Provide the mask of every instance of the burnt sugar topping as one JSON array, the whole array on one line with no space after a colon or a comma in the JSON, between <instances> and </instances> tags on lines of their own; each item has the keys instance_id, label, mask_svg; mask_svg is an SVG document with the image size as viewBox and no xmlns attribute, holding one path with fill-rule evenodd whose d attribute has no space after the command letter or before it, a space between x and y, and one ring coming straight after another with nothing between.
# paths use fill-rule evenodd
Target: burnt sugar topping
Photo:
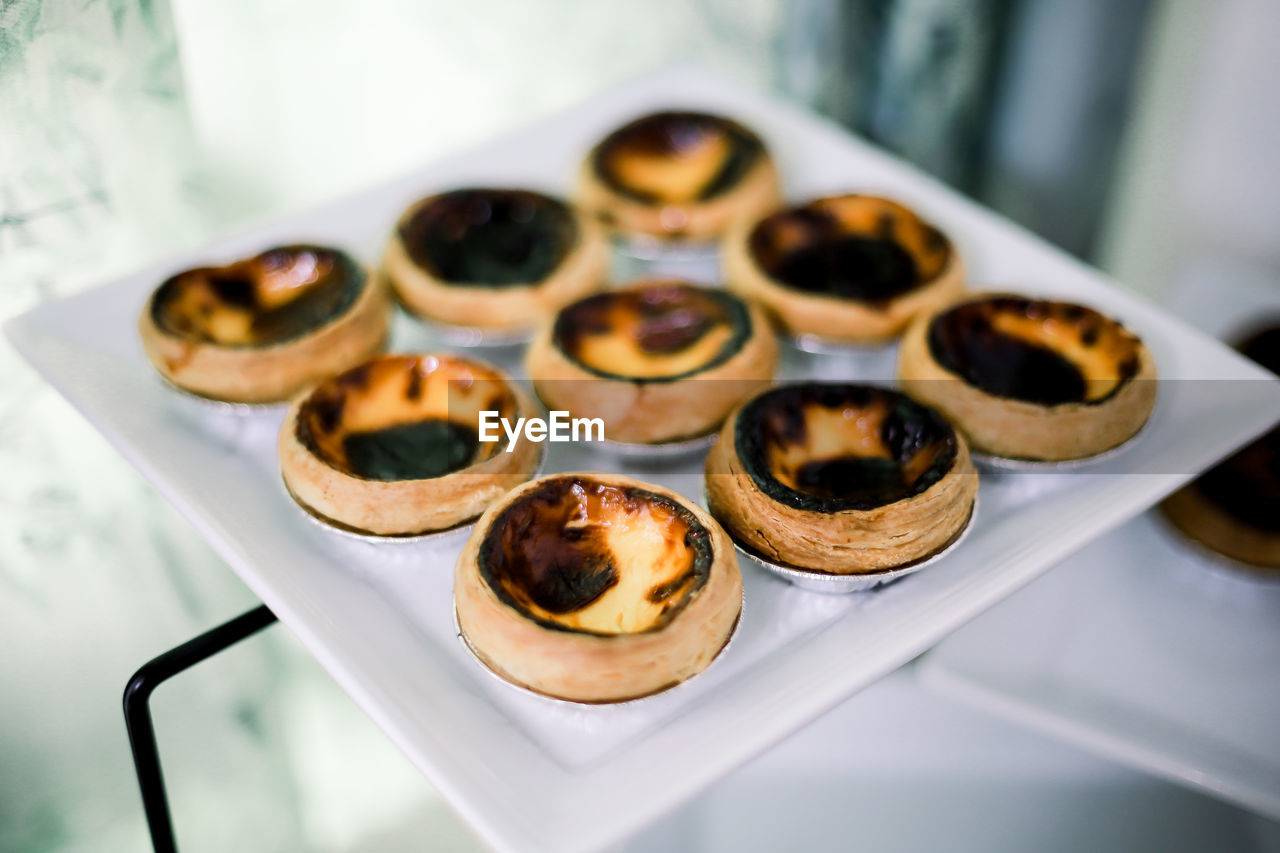
<instances>
[{"instance_id":1,"label":"burnt sugar topping","mask_svg":"<svg viewBox=\"0 0 1280 853\"><path fill-rule=\"evenodd\" d=\"M799 384L764 392L744 406L736 421L734 439L737 456L754 483L771 499L800 510L829 513L847 510L870 510L919 495L946 475L957 459L958 441L953 429L937 412L893 391L864 385Z\"/></svg>"},{"instance_id":2,"label":"burnt sugar topping","mask_svg":"<svg viewBox=\"0 0 1280 853\"><path fill-rule=\"evenodd\" d=\"M484 363L444 353L386 354L331 376L294 401L281 428L278 447L282 476L293 499L314 518L340 530L378 537L420 535L449 529L475 520L495 500L533 475L541 458L540 448L522 433L511 441L501 429L497 441L481 441L481 412L493 412L510 423L531 415L537 407L524 391L500 371Z\"/></svg>"},{"instance_id":3,"label":"burnt sugar topping","mask_svg":"<svg viewBox=\"0 0 1280 853\"><path fill-rule=\"evenodd\" d=\"M502 288L534 285L548 277L557 269L581 237L574 214L563 201L527 190L470 188L451 191L430 198L409 213L398 226L398 235L412 261L448 284Z\"/></svg>"},{"instance_id":4,"label":"burnt sugar topping","mask_svg":"<svg viewBox=\"0 0 1280 853\"><path fill-rule=\"evenodd\" d=\"M813 295L878 305L891 301L936 279L952 260L951 242L938 230L905 207L889 200L863 195L846 195L819 199L805 205L779 211L759 221L748 235L748 248L755 263L769 277L782 286Z\"/></svg>"},{"instance_id":5,"label":"burnt sugar topping","mask_svg":"<svg viewBox=\"0 0 1280 853\"><path fill-rule=\"evenodd\" d=\"M942 368L991 395L1049 407L1071 403L1098 405L1110 399L1139 372L1141 342L1119 323L1091 309L1069 303L1002 295L964 302L937 315L929 325L927 339L930 354Z\"/></svg>"},{"instance_id":6,"label":"burnt sugar topping","mask_svg":"<svg viewBox=\"0 0 1280 853\"><path fill-rule=\"evenodd\" d=\"M1274 428L1166 498L1160 506L1163 515L1183 536L1229 559L1236 568L1264 571L1272 575L1280 568L1280 425ZM1274 373L1280 368L1280 318L1272 317L1238 342L1238 351Z\"/></svg>"},{"instance_id":7,"label":"burnt sugar topping","mask_svg":"<svg viewBox=\"0 0 1280 853\"><path fill-rule=\"evenodd\" d=\"M222 266L202 267L183 271L166 280L157 290L150 303L151 317L157 329L188 341L231 348L266 347L288 342L312 331L339 316L352 305L367 279L364 270L343 252L318 246L292 245L270 249L251 258Z\"/></svg>"},{"instance_id":8,"label":"burnt sugar topping","mask_svg":"<svg viewBox=\"0 0 1280 853\"><path fill-rule=\"evenodd\" d=\"M1091 464L1119 451L1138 435L1153 413L1158 392L1157 367L1147 345L1119 322L1093 309L1068 302L1000 293L966 296L912 322L899 346L897 376L902 390L943 413L961 431L974 451L1003 465Z\"/></svg>"},{"instance_id":9,"label":"burnt sugar topping","mask_svg":"<svg viewBox=\"0 0 1280 853\"><path fill-rule=\"evenodd\" d=\"M673 281L656 281L629 290L600 293L569 306L558 314L551 334L554 344L564 355L597 376L642 381L673 381L707 370L728 361L753 332L746 305L733 295Z\"/></svg>"},{"instance_id":10,"label":"burnt sugar topping","mask_svg":"<svg viewBox=\"0 0 1280 853\"><path fill-rule=\"evenodd\" d=\"M591 161L600 179L617 192L635 200L652 205L674 204L710 200L735 186L763 154L764 147L756 135L738 123L719 116L696 112L667 111L644 116L613 131L594 150Z\"/></svg>"},{"instance_id":11,"label":"burnt sugar topping","mask_svg":"<svg viewBox=\"0 0 1280 853\"><path fill-rule=\"evenodd\" d=\"M780 328L806 346L810 344L884 345L901 335L915 318L935 312L961 295L965 284L963 261L949 237L904 204L885 198L860 193L821 197L801 205L768 211L727 233L724 243L724 273L728 287L765 305Z\"/></svg>"},{"instance_id":12,"label":"burnt sugar topping","mask_svg":"<svg viewBox=\"0 0 1280 853\"><path fill-rule=\"evenodd\" d=\"M516 402L499 374L481 365L442 355L406 356L392 354L353 368L319 385L300 406L296 429L298 440L325 463L355 478L386 481L436 478L490 458L504 448L502 442L480 442L478 436L479 411L496 411L510 419Z\"/></svg>"},{"instance_id":13,"label":"burnt sugar topping","mask_svg":"<svg viewBox=\"0 0 1280 853\"><path fill-rule=\"evenodd\" d=\"M382 271L401 306L414 317L442 326L445 333L464 328L459 342L514 341L525 339L560 307L599 289L607 276L609 245L602 226L591 216L557 198L526 189L473 187L452 190L424 198L405 211L387 242L382 259Z\"/></svg>"},{"instance_id":14,"label":"burnt sugar topping","mask_svg":"<svg viewBox=\"0 0 1280 853\"><path fill-rule=\"evenodd\" d=\"M138 318L138 329L146 356L158 373L172 385L198 397L240 404L273 404L287 400L312 383L361 362L384 349L389 333L391 302L386 283L344 252L322 246L298 244L277 247L221 266L210 265L181 271L164 280L150 295Z\"/></svg>"},{"instance_id":15,"label":"burnt sugar topping","mask_svg":"<svg viewBox=\"0 0 1280 853\"><path fill-rule=\"evenodd\" d=\"M1192 485L1203 497L1242 523L1271 535L1280 536L1280 427L1277 427L1199 477ZM1256 330L1237 346L1242 354L1274 373L1280 371L1280 323Z\"/></svg>"},{"instance_id":16,"label":"burnt sugar topping","mask_svg":"<svg viewBox=\"0 0 1280 853\"><path fill-rule=\"evenodd\" d=\"M641 488L604 482L583 476L550 477L505 507L492 521L479 549L478 564L484 580L500 600L547 628L607 636L659 630L671 622L707 582L713 559L710 532L689 510L667 497Z\"/></svg>"},{"instance_id":17,"label":"burnt sugar topping","mask_svg":"<svg viewBox=\"0 0 1280 853\"><path fill-rule=\"evenodd\" d=\"M580 171L576 200L617 234L634 240L703 245L720 237L734 224L763 214L780 203L777 173L766 147L754 132L727 117L689 110L667 110L640 117L612 131L586 154Z\"/></svg>"},{"instance_id":18,"label":"burnt sugar topping","mask_svg":"<svg viewBox=\"0 0 1280 853\"><path fill-rule=\"evenodd\" d=\"M1276 429L1252 443L1197 479L1193 485L1205 498L1239 521L1261 531L1280 537L1280 429Z\"/></svg>"},{"instance_id":19,"label":"burnt sugar topping","mask_svg":"<svg viewBox=\"0 0 1280 853\"><path fill-rule=\"evenodd\" d=\"M582 299L561 309L554 320L541 328L526 354L526 364L536 392L546 407L570 412L573 416L602 419L608 442L638 445L675 445L709 436L738 404L771 381L777 362L777 343L763 309L723 290L700 287L671 279L649 279Z\"/></svg>"},{"instance_id":20,"label":"burnt sugar topping","mask_svg":"<svg viewBox=\"0 0 1280 853\"><path fill-rule=\"evenodd\" d=\"M953 545L972 519L978 483L964 438L936 411L897 391L873 385L810 382L767 389L742 405L724 426L705 463L705 487L709 510L745 552L776 568L827 575L875 575L919 565Z\"/></svg>"},{"instance_id":21,"label":"burnt sugar topping","mask_svg":"<svg viewBox=\"0 0 1280 853\"><path fill-rule=\"evenodd\" d=\"M1273 373L1280 374L1280 320L1257 330L1246 337L1237 348L1244 355Z\"/></svg>"}]
</instances>

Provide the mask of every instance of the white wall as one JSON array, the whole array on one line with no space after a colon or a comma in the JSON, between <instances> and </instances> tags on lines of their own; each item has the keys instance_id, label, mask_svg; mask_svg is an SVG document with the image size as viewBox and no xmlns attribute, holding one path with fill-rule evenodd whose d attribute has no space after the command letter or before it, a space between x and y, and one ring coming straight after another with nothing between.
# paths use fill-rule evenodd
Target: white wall
<instances>
[{"instance_id":1,"label":"white wall","mask_svg":"<svg viewBox=\"0 0 1280 853\"><path fill-rule=\"evenodd\" d=\"M1170 295L1193 278L1197 281L1215 276L1270 281L1280 295L1280 114L1280 4L1273 0L1164 0L1156 12L1136 100L1137 112L1122 155L1102 257L1105 266L1124 282L1153 295Z\"/></svg>"}]
</instances>

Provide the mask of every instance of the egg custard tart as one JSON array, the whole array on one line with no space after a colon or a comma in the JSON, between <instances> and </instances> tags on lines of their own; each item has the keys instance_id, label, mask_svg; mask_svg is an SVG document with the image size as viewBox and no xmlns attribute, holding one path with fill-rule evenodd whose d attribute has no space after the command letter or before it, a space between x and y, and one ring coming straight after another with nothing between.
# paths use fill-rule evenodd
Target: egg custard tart
<instances>
[{"instance_id":1,"label":"egg custard tart","mask_svg":"<svg viewBox=\"0 0 1280 853\"><path fill-rule=\"evenodd\" d=\"M884 572L922 561L945 549L963 532L972 514L979 483L964 440L939 413L895 391L866 385L809 383L773 388L745 403L731 416L705 462L705 488L710 511L736 540L772 563L806 571L846 575Z\"/></svg>"},{"instance_id":2,"label":"egg custard tart","mask_svg":"<svg viewBox=\"0 0 1280 853\"><path fill-rule=\"evenodd\" d=\"M527 355L527 368L539 396L549 409L567 411L578 417L603 419L605 437L610 441L637 444L661 444L711 434L737 403L770 382L776 365L777 347L773 333L760 308L722 290L698 287L675 280L649 280L624 289L595 294L564 308L535 338Z\"/></svg>"},{"instance_id":3,"label":"egg custard tart","mask_svg":"<svg viewBox=\"0 0 1280 853\"><path fill-rule=\"evenodd\" d=\"M1115 448L1134 436L1145 424L1156 401L1156 365L1143 342L1116 321L1092 309L1070 303L1008 295L983 295L967 298L937 314L917 320L904 336L899 353L898 376L902 389L945 413L969 439L975 452L1011 459L1055 462L1088 458Z\"/></svg>"},{"instance_id":4,"label":"egg custard tart","mask_svg":"<svg viewBox=\"0 0 1280 853\"><path fill-rule=\"evenodd\" d=\"M725 240L725 275L731 288L764 304L792 336L811 336L836 343L877 344L899 336L913 317L951 302L963 289L964 275L960 256L946 235L900 203L867 195L844 195L817 199L802 206L781 210L734 230Z\"/></svg>"},{"instance_id":5,"label":"egg custard tart","mask_svg":"<svg viewBox=\"0 0 1280 853\"><path fill-rule=\"evenodd\" d=\"M1278 426L1173 494L1161 504L1161 510L1180 532L1209 549L1240 563L1263 569L1280 569L1280 430ZM1274 373L1280 373L1280 323L1260 329L1247 337L1238 347L1242 353Z\"/></svg>"},{"instance_id":6,"label":"egg custard tart","mask_svg":"<svg viewBox=\"0 0 1280 853\"><path fill-rule=\"evenodd\" d=\"M267 250L258 255L223 266L199 267L177 273L160 285L148 299L138 324L146 356L165 379L191 393L217 400L244 403L284 402L305 385L364 360L384 348L389 326L390 302L384 283L343 252L318 246L292 245Z\"/></svg>"},{"instance_id":7,"label":"egg custard tart","mask_svg":"<svg viewBox=\"0 0 1280 853\"><path fill-rule=\"evenodd\" d=\"M480 412L491 411L512 422L539 412L527 393L498 370L481 363L446 354L394 355L382 356L327 379L292 404L279 435L279 457L285 484L298 504L321 521L347 531L385 536L415 535L448 529L475 520L500 494L532 477L540 461L540 448L521 433L510 446L505 438L492 442L480 441Z\"/></svg>"},{"instance_id":8,"label":"egg custard tart","mask_svg":"<svg viewBox=\"0 0 1280 853\"><path fill-rule=\"evenodd\" d=\"M386 248L382 265L401 304L412 314L441 323L495 331L531 329L561 306L601 287L608 265L608 243L599 224L556 198L527 190L475 188L454 190L421 200L402 216Z\"/></svg>"},{"instance_id":9,"label":"egg custard tart","mask_svg":"<svg viewBox=\"0 0 1280 853\"><path fill-rule=\"evenodd\" d=\"M618 702L650 695L676 685L704 670L728 642L741 612L742 582L732 541L706 511L674 492L624 476L593 472L560 474L535 480L510 492L485 511L455 565L454 600L459 627L467 644L484 664L509 682L548 696L585 703Z\"/></svg>"},{"instance_id":10,"label":"egg custard tart","mask_svg":"<svg viewBox=\"0 0 1280 853\"><path fill-rule=\"evenodd\" d=\"M643 116L613 131L590 152L581 168L576 199L584 209L593 212L620 236L705 244L717 240L736 221L754 218L775 207L780 201L776 170L767 149L755 133L728 118L699 112L669 111Z\"/></svg>"}]
</instances>

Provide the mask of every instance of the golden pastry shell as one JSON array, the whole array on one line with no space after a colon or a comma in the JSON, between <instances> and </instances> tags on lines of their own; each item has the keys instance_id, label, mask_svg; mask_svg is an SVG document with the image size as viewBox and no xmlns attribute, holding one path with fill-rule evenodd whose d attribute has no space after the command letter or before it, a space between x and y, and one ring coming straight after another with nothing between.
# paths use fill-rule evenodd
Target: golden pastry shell
<instances>
[{"instance_id":1,"label":"golden pastry shell","mask_svg":"<svg viewBox=\"0 0 1280 853\"><path fill-rule=\"evenodd\" d=\"M454 598L459 626L472 650L491 670L512 683L552 697L587 703L619 702L651 695L680 683L705 669L725 646L736 625L742 605L742 581L733 544L711 515L689 500L665 488L620 475L595 472L570 472L534 480L513 490L491 506L480 519L460 555L455 569ZM712 555L708 578L674 618L656 630L608 636L549 628L502 600L483 578L478 562L480 548L496 517L506 508L550 481L563 478L586 478L606 485L642 490L674 502L691 514L710 535Z\"/></svg>"},{"instance_id":2,"label":"golden pastry shell","mask_svg":"<svg viewBox=\"0 0 1280 853\"><path fill-rule=\"evenodd\" d=\"M1133 437L1149 419L1157 396L1157 370L1150 352L1140 339L1103 314L1069 303L1003 294L986 293L964 296L932 315L919 317L908 330L900 344L897 373L900 386L911 395L945 413L968 438L974 450L997 457L1041 461L1066 461L1090 457L1117 447ZM1059 316L1057 329L1068 336L1084 334L1088 329L1101 325L1100 350L1108 348L1107 340L1114 337L1118 352L1128 353L1136 362L1131 376L1122 379L1114 391L1101 400L1047 405L990 394L943 367L933 356L928 340L930 324L945 311L960 304L1008 299L1025 300L1051 308L1050 317ZM1078 309L1061 318L1054 306Z\"/></svg>"},{"instance_id":3,"label":"golden pastry shell","mask_svg":"<svg viewBox=\"0 0 1280 853\"><path fill-rule=\"evenodd\" d=\"M690 375L665 380L635 380L622 377L606 377L574 360L555 343L555 321L540 328L526 355L527 370L542 401L549 409L565 410L578 417L601 417L605 425L605 437L612 441L641 444L655 444L702 436L716 429L738 402L771 383L778 359L777 342L766 316L758 305L743 300L750 329L737 351L724 361ZM683 283L656 279L637 282L626 290Z\"/></svg>"},{"instance_id":4,"label":"golden pastry shell","mask_svg":"<svg viewBox=\"0 0 1280 853\"><path fill-rule=\"evenodd\" d=\"M889 199L866 195L851 194L818 198L798 208L769 211L763 216L740 223L726 235L722 245L724 275L730 288L762 303L784 331L792 336L811 335L831 342L878 346L899 336L913 318L932 311L956 298L964 289L965 273L960 254L948 237L909 208ZM883 232L887 220L895 238L915 259L927 258L930 275L918 285L882 302L864 302L797 290L773 278L760 264L752 247L753 236L772 221L791 212L808 209L827 210L852 233L875 235Z\"/></svg>"},{"instance_id":5,"label":"golden pastry shell","mask_svg":"<svg viewBox=\"0 0 1280 853\"><path fill-rule=\"evenodd\" d=\"M401 236L402 227L422 210L448 194L443 193L421 199L403 213L384 249L382 267L400 304L411 314L436 322L495 331L514 331L537 326L561 307L600 288L606 278L609 261L609 245L604 230L595 218L570 205L569 210L576 228L576 237L552 272L541 280L522 286L487 287L481 284L460 284L448 281L412 260ZM493 192L532 192L497 190Z\"/></svg>"},{"instance_id":6,"label":"golden pastry shell","mask_svg":"<svg viewBox=\"0 0 1280 853\"><path fill-rule=\"evenodd\" d=\"M220 401L258 404L284 402L305 386L360 362L383 350L389 333L391 302L387 286L380 276L356 264L364 279L359 294L346 309L302 336L261 346L225 346L180 335L161 327L154 318L154 303L159 289L148 298L139 317L139 331L146 356L160 374L176 386L197 395Z\"/></svg>"},{"instance_id":7,"label":"golden pastry shell","mask_svg":"<svg viewBox=\"0 0 1280 853\"><path fill-rule=\"evenodd\" d=\"M402 376L411 383L414 365L427 361L481 380L472 387L491 393L495 383L501 383L512 417L529 417L541 411L526 391L497 369L476 361L446 354L386 355L330 379L296 398L291 405L279 435L278 450L284 482L297 503L325 522L355 531L386 536L403 536L447 529L474 520L496 499L533 475L539 463L541 449L521 432L510 453L503 442L494 445L481 459L464 468L436 477L422 479L376 480L363 478L328 460L301 426L308 403L327 390L344 395L340 382L365 367L386 375L373 377L373 388L387 387ZM466 389L454 384L448 393L451 400L466 400Z\"/></svg>"}]
</instances>

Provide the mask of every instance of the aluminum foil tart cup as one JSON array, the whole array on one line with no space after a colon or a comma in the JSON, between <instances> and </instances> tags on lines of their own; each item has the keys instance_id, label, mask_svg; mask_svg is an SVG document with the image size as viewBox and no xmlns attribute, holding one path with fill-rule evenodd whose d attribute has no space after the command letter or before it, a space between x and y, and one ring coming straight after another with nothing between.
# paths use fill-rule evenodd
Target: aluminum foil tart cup
<instances>
[{"instance_id":1,"label":"aluminum foil tart cup","mask_svg":"<svg viewBox=\"0 0 1280 853\"><path fill-rule=\"evenodd\" d=\"M717 263L719 258L720 248L718 241L697 242L662 239L640 235L615 236L614 245L616 252L626 257L649 262L658 262L662 261L700 263Z\"/></svg>"},{"instance_id":2,"label":"aluminum foil tart cup","mask_svg":"<svg viewBox=\"0 0 1280 853\"><path fill-rule=\"evenodd\" d=\"M456 541L459 545L469 536L477 521L478 517L447 528L415 534L381 535L355 529L321 516L303 504L292 492L282 478L281 485L290 501L308 522L323 532L347 543L384 550L403 548L409 546L428 544L435 546L447 545ZM530 479L535 479L541 475L546 461L547 449L545 443L539 445L539 457L537 466Z\"/></svg>"},{"instance_id":3,"label":"aluminum foil tart cup","mask_svg":"<svg viewBox=\"0 0 1280 853\"><path fill-rule=\"evenodd\" d=\"M869 591L896 581L942 559L957 548L970 531L977 516L978 500L976 496L969 515L964 525L948 543L934 553L908 564L870 573L842 574L811 570L773 561L731 535L739 552L769 572L805 590L826 594L840 594Z\"/></svg>"},{"instance_id":4,"label":"aluminum foil tart cup","mask_svg":"<svg viewBox=\"0 0 1280 853\"><path fill-rule=\"evenodd\" d=\"M411 314L412 319L445 345L464 348L483 347L511 347L525 345L533 339L536 329L532 327L512 329L493 329L481 327L450 324Z\"/></svg>"},{"instance_id":5,"label":"aluminum foil tart cup","mask_svg":"<svg viewBox=\"0 0 1280 853\"><path fill-rule=\"evenodd\" d=\"M607 439L599 441L585 442L584 446L596 451L609 454L631 461L654 461L677 460L708 450L717 440L719 434L718 430L706 435L669 442L652 444L620 442Z\"/></svg>"},{"instance_id":6,"label":"aluminum foil tart cup","mask_svg":"<svg viewBox=\"0 0 1280 853\"><path fill-rule=\"evenodd\" d=\"M878 354L886 352L897 346L897 339L890 339L882 341L864 342L844 341L811 334L795 334L786 338L794 348L803 352L817 355Z\"/></svg>"},{"instance_id":7,"label":"aluminum foil tart cup","mask_svg":"<svg viewBox=\"0 0 1280 853\"><path fill-rule=\"evenodd\" d=\"M1125 441L1100 453L1068 460L1039 460L999 456L981 452L971 447L970 452L974 462L980 469L992 473L1049 473L1067 471L1085 468L1109 461L1130 450L1149 432L1150 425L1155 416L1154 411L1141 428Z\"/></svg>"},{"instance_id":8,"label":"aluminum foil tart cup","mask_svg":"<svg viewBox=\"0 0 1280 853\"><path fill-rule=\"evenodd\" d=\"M201 395L184 388L157 374L161 382L183 405L189 405L194 412L206 414L228 415L235 417L265 417L281 415L288 409L289 401L285 400L268 403L251 403L219 400Z\"/></svg>"}]
</instances>

